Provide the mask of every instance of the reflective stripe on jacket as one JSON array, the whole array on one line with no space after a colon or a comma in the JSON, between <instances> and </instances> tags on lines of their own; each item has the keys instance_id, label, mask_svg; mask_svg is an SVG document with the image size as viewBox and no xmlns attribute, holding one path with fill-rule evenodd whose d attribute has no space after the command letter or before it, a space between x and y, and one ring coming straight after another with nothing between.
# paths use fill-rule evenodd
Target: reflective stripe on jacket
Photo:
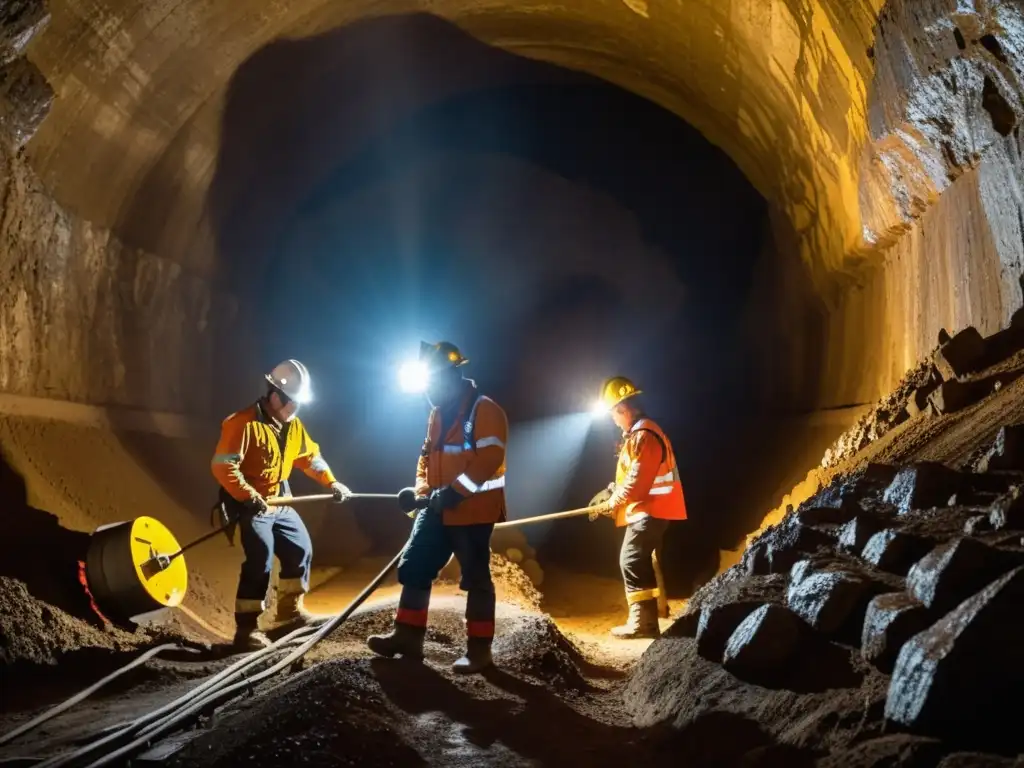
<instances>
[{"instance_id":1,"label":"reflective stripe on jacket","mask_svg":"<svg viewBox=\"0 0 1024 768\"><path fill-rule=\"evenodd\" d=\"M239 502L249 500L255 493L267 498L279 495L282 482L287 480L294 466L325 487L336 481L326 461L322 458L318 445L311 439L298 417L280 426L264 411L261 402L228 417L222 424L221 436L211 463L212 473L224 489Z\"/></svg>"},{"instance_id":2,"label":"reflective stripe on jacket","mask_svg":"<svg viewBox=\"0 0 1024 768\"><path fill-rule=\"evenodd\" d=\"M616 471L616 484L609 502L615 511L615 523L619 528L649 516L669 520L685 520L687 516L683 491L672 446L668 438L656 423L647 418L638 420L627 435L620 453Z\"/></svg>"},{"instance_id":3,"label":"reflective stripe on jacket","mask_svg":"<svg viewBox=\"0 0 1024 768\"><path fill-rule=\"evenodd\" d=\"M505 460L508 425L504 410L489 398L477 394L476 386L470 385L452 424L442 425L440 408L432 409L428 422L427 435L418 464L415 488L417 495L429 495L430 491L450 485L465 498L456 508L443 511L444 525L463 525L496 523L505 520ZM466 424L472 426L467 435Z\"/></svg>"}]
</instances>

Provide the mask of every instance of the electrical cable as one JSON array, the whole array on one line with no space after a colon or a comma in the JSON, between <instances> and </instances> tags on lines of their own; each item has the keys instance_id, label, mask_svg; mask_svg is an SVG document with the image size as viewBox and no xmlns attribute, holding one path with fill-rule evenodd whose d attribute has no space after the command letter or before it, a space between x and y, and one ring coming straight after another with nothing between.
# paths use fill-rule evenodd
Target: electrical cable
<instances>
[{"instance_id":1,"label":"electrical cable","mask_svg":"<svg viewBox=\"0 0 1024 768\"><path fill-rule=\"evenodd\" d=\"M0 737L0 745L6 744L25 734L71 708L122 675L146 662L163 651L171 650L198 653L196 649L188 648L175 644L165 644L150 649L129 663L117 669L102 679L24 724Z\"/></svg>"}]
</instances>

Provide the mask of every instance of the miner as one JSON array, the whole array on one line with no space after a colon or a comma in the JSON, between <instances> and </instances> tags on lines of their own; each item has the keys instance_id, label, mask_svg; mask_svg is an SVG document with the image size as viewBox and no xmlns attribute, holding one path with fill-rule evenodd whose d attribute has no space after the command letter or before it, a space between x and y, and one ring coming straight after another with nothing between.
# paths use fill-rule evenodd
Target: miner
<instances>
[{"instance_id":1,"label":"miner","mask_svg":"<svg viewBox=\"0 0 1024 768\"><path fill-rule=\"evenodd\" d=\"M502 407L479 392L475 382L463 376L461 370L468 361L452 343L429 344L422 342L418 362L423 376L423 387L431 407L426 436L418 461L414 488L422 508L416 515L412 531L398 562L398 581L403 586L392 632L368 638L368 646L374 653L389 657L422 658L432 583L454 553L461 569L460 588L467 592L466 611L467 652L452 665L455 672L474 673L492 665L491 646L495 628L495 593L490 571L490 541L495 524L505 520L505 463L508 422Z\"/></svg>"},{"instance_id":2,"label":"miner","mask_svg":"<svg viewBox=\"0 0 1024 768\"><path fill-rule=\"evenodd\" d=\"M671 521L686 520L686 505L675 456L670 441L661 428L645 414L640 397L641 393L631 381L623 377L613 377L603 384L600 396L600 410L609 414L622 433L615 482L590 502L597 508L590 516L593 521L603 514L612 517L616 526L626 528L620 554L620 564L629 612L627 623L611 630L612 635L623 638L655 638L659 636L659 600L664 600L657 567L657 557L666 529Z\"/></svg>"},{"instance_id":3,"label":"miner","mask_svg":"<svg viewBox=\"0 0 1024 768\"><path fill-rule=\"evenodd\" d=\"M311 399L310 377L305 365L293 359L278 364L266 377L266 393L257 402L225 419L211 468L220 486L220 507L226 519L238 525L244 556L235 602L236 633L233 643L241 649L259 649L270 642L257 628L257 621L264 608L275 554L281 563L275 620L283 627L310 624L316 620L303 606L303 595L308 591L312 549L309 533L297 512L290 506L269 506L266 500L290 495L288 479L294 466L324 486L330 488L337 502L342 502L350 493L347 487L338 481L297 415L300 406Z\"/></svg>"}]
</instances>

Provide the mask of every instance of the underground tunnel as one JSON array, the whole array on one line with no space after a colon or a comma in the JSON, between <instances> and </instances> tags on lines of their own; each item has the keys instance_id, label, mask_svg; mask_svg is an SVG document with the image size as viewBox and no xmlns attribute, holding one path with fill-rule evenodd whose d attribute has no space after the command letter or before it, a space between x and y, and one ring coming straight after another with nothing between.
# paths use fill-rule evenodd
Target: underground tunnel
<instances>
[{"instance_id":1,"label":"underground tunnel","mask_svg":"<svg viewBox=\"0 0 1024 768\"><path fill-rule=\"evenodd\" d=\"M128 0L25 0L0 13L3 279L0 283L0 491L7 530L0 560L1 762L47 765L395 764L468 765L623 764L767 765L1012 765L1024 748L998 703L1020 686L1024 547L1022 432L1024 193L1021 135L1024 17L1018 4L861 0L482 4L460 0L421 4L141 4ZM301 505L314 550L307 604L332 630L315 644L279 638L233 694L211 676L236 679L247 657L230 647L242 543L217 534L189 551L185 600L142 617L123 617L88 569L98 527L153 518L183 544L212 532L218 486L209 469L223 419L259 398L274 363L293 357L308 365L314 399L299 414L339 479L357 493L392 494L413 483L430 406L397 386L397 371L423 341L452 340L470 360L464 372L508 414L506 510L510 521L583 507L615 477L619 430L589 412L604 379L625 374L641 387L646 408L672 441L688 517L670 525L659 553L669 603L656 641L610 637L628 612L618 558L623 531L607 520L570 519L494 531L491 560L498 601L493 667L477 682L448 673L466 641L458 563L446 565L432 595L424 664L373 657L363 641L389 628L400 598L393 574L350 616L341 612L404 545L411 523L389 498ZM51 708L112 672L120 678L61 714ZM296 470L294 494L323 493ZM279 562L261 626L274 614Z\"/></svg>"}]
</instances>

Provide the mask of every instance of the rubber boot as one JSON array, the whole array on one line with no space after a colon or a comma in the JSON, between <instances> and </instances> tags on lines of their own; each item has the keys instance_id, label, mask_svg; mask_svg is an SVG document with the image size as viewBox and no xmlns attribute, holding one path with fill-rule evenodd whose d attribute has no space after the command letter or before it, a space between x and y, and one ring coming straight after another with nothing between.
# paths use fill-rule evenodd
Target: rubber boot
<instances>
[{"instance_id":1,"label":"rubber boot","mask_svg":"<svg viewBox=\"0 0 1024 768\"><path fill-rule=\"evenodd\" d=\"M275 619L278 629L288 627L296 629L302 626L311 626L321 623L323 619L314 615L304 608L304 593L278 594Z\"/></svg>"},{"instance_id":2,"label":"rubber boot","mask_svg":"<svg viewBox=\"0 0 1024 768\"><path fill-rule=\"evenodd\" d=\"M270 639L258 629L259 613L244 613L242 614L235 614L236 630L232 644L235 649L242 651L257 651L270 645Z\"/></svg>"},{"instance_id":3,"label":"rubber boot","mask_svg":"<svg viewBox=\"0 0 1024 768\"><path fill-rule=\"evenodd\" d=\"M491 650L491 638L467 638L467 653L452 664L452 669L455 673L464 674L471 674L478 673L492 666L493 662Z\"/></svg>"},{"instance_id":4,"label":"rubber boot","mask_svg":"<svg viewBox=\"0 0 1024 768\"><path fill-rule=\"evenodd\" d=\"M368 638L367 644L371 651L380 656L391 658L398 656L409 659L422 659L426 628L396 622L391 632L385 635L376 635Z\"/></svg>"},{"instance_id":5,"label":"rubber boot","mask_svg":"<svg viewBox=\"0 0 1024 768\"><path fill-rule=\"evenodd\" d=\"M658 622L658 600L652 599L629 604L629 616L626 624L612 629L611 634L617 638L628 639L654 639L660 637L660 630Z\"/></svg>"}]
</instances>

